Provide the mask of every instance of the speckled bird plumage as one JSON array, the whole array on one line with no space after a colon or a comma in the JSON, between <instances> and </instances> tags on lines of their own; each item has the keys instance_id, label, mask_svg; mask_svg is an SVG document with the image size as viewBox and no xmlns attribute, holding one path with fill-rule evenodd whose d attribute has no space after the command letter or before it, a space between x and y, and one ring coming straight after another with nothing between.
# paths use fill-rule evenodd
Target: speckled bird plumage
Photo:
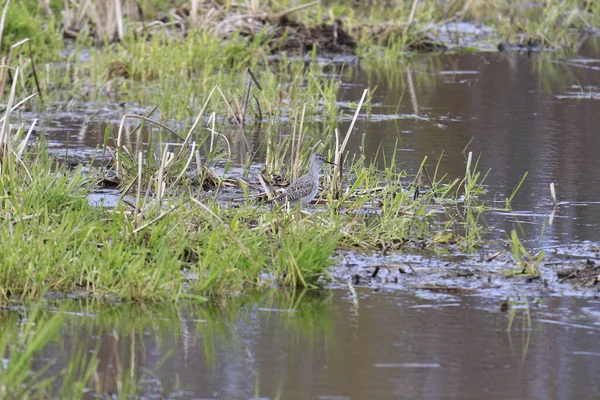
<instances>
[{"instance_id":1,"label":"speckled bird plumage","mask_svg":"<svg viewBox=\"0 0 600 400\"><path fill-rule=\"evenodd\" d=\"M309 171L287 187L284 192L275 197L272 201L282 204L288 203L293 206L299 202L304 206L310 203L315 197L318 190L320 174L320 168L323 163L330 163L319 153L311 153Z\"/></svg>"}]
</instances>

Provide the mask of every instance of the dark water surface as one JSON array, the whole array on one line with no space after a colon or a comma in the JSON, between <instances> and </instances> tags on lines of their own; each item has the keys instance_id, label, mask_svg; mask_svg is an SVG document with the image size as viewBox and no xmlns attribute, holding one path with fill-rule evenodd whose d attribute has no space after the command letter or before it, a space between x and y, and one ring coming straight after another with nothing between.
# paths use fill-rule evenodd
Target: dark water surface
<instances>
[{"instance_id":1,"label":"dark water surface","mask_svg":"<svg viewBox=\"0 0 600 400\"><path fill-rule=\"evenodd\" d=\"M567 57L551 53L490 53L413 56L408 62L408 69L399 63L397 73L391 74L388 67L373 71L353 70L348 81L357 84L345 87L344 99L358 101L367 81L370 88L376 87L372 115L366 122L360 119L356 131L365 133L365 154L373 154L380 148L389 155L396 149L402 167L414 171L426 155L429 159L429 166L433 169L441 155L440 171L453 178L464 176L466 163L465 148L479 158L479 169L491 172L485 182L489 199L498 201L497 206L502 206L527 171L528 176L514 200L515 216L488 217L488 222L501 233L505 230L510 232L517 220L527 234L525 239L536 243L542 235L544 247L583 241L600 241L600 235L600 122L600 40L587 42L575 56ZM549 183L555 183L559 204L552 226L545 225L552 210ZM362 138L355 134L353 144L357 149ZM340 129L345 132L347 124Z\"/></svg>"},{"instance_id":2,"label":"dark water surface","mask_svg":"<svg viewBox=\"0 0 600 400\"><path fill-rule=\"evenodd\" d=\"M146 398L221 399L529 399L596 399L600 392L600 304L599 300L551 297L530 305L529 311L523 307L502 312L498 301L475 296L431 296L424 293L376 292L362 288L356 292L338 288L331 293L302 299L281 293L275 297L231 299L218 305L159 306L135 305L96 308L77 303L71 306L63 338L47 347L38 367L55 360L54 369L65 367L77 344L98 355L97 377L88 394L90 398L114 392L128 380L137 386L137 396ZM514 322L508 331L511 310L515 312Z\"/></svg>"}]
</instances>

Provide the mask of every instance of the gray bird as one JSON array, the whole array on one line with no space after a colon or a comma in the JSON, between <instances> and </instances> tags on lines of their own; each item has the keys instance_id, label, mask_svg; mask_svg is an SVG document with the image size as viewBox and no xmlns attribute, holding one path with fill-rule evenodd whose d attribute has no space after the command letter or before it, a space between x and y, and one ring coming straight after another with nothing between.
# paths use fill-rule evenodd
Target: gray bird
<instances>
[{"instance_id":1,"label":"gray bird","mask_svg":"<svg viewBox=\"0 0 600 400\"><path fill-rule=\"evenodd\" d=\"M323 163L334 164L326 160L320 153L315 152L311 154L310 161L309 172L299 178L288 186L285 191L274 198L273 201L280 204L284 204L288 203L292 206L301 201L303 207L304 206L310 203L315 197L318 190L320 174L320 168Z\"/></svg>"}]
</instances>

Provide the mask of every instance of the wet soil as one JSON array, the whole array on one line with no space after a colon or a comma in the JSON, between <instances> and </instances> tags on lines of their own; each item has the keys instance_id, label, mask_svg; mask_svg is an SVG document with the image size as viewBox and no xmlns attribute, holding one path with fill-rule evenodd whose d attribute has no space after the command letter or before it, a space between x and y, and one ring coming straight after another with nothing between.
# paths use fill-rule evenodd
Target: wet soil
<instances>
[{"instance_id":1,"label":"wet soil","mask_svg":"<svg viewBox=\"0 0 600 400\"><path fill-rule=\"evenodd\" d=\"M581 246L551 251L539 265L540 275L532 274L516 262L508 249L495 252L482 251L477 255L456 255L445 257L438 257L434 255L404 254L381 256L371 256L355 253L339 253L340 263L333 269L332 274L337 285L346 285L346 281L355 286L366 286L378 290L391 289L453 294L479 294L499 298L506 298L525 293L532 296L600 296L600 249L591 247L585 249ZM585 250L588 254L582 255Z\"/></svg>"}]
</instances>

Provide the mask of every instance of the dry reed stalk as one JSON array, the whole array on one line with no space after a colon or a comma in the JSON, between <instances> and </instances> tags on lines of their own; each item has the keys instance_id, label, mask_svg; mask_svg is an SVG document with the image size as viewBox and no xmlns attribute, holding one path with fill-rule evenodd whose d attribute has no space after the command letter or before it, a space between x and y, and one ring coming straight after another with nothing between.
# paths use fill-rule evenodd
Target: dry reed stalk
<instances>
[{"instance_id":1,"label":"dry reed stalk","mask_svg":"<svg viewBox=\"0 0 600 400\"><path fill-rule=\"evenodd\" d=\"M16 155L20 158L21 158L24 151L26 147L31 134L38 120L34 119L24 139L22 140L17 149Z\"/></svg>"},{"instance_id":2,"label":"dry reed stalk","mask_svg":"<svg viewBox=\"0 0 600 400\"><path fill-rule=\"evenodd\" d=\"M466 180L465 180L467 185L470 185L471 181L471 176L470 172L472 161L472 152L469 152L468 155L466 167L465 176Z\"/></svg>"},{"instance_id":3,"label":"dry reed stalk","mask_svg":"<svg viewBox=\"0 0 600 400\"><path fill-rule=\"evenodd\" d=\"M296 147L296 153L292 155L294 156L294 160L292 170L292 181L295 181L297 179L300 169L300 158L303 139L303 124L305 116L306 102L303 106L302 114L300 122L300 126L298 135L298 139Z\"/></svg>"},{"instance_id":4,"label":"dry reed stalk","mask_svg":"<svg viewBox=\"0 0 600 400\"><path fill-rule=\"evenodd\" d=\"M17 82L18 83L19 67L16 67L12 86L5 112L4 119L0 132L0 173L3 173L3 166L6 166L10 168L12 155L12 142L10 120L10 115L12 111L12 105L14 100Z\"/></svg>"},{"instance_id":5,"label":"dry reed stalk","mask_svg":"<svg viewBox=\"0 0 600 400\"><path fill-rule=\"evenodd\" d=\"M3 32L6 18L7 11L10 3L10 0L7 0L5 4L0 22L0 46L1 48Z\"/></svg>"},{"instance_id":6,"label":"dry reed stalk","mask_svg":"<svg viewBox=\"0 0 600 400\"><path fill-rule=\"evenodd\" d=\"M6 81L9 71L9 67L7 63L7 59L6 57L2 57L0 63L0 103L2 103L3 102L4 92Z\"/></svg>"},{"instance_id":7,"label":"dry reed stalk","mask_svg":"<svg viewBox=\"0 0 600 400\"><path fill-rule=\"evenodd\" d=\"M292 135L291 150L291 157L294 157L296 145L296 130L298 118L298 110L296 110L294 123ZM291 181L294 181L294 175L293 177L294 170L292 165L290 172L290 177Z\"/></svg>"},{"instance_id":8,"label":"dry reed stalk","mask_svg":"<svg viewBox=\"0 0 600 400\"><path fill-rule=\"evenodd\" d=\"M413 0L412 6L411 9L408 20L403 30L403 35L407 35L406 34L409 28L413 21L416 11L419 0Z\"/></svg>"},{"instance_id":9,"label":"dry reed stalk","mask_svg":"<svg viewBox=\"0 0 600 400\"><path fill-rule=\"evenodd\" d=\"M185 138L183 143L182 148L186 145L190 138L194 130L197 126L201 119L209 103L209 102L218 86L214 86L210 93L197 116L193 124Z\"/></svg>"},{"instance_id":10,"label":"dry reed stalk","mask_svg":"<svg viewBox=\"0 0 600 400\"><path fill-rule=\"evenodd\" d=\"M343 160L342 157L351 134L359 114L361 108L366 98L369 89L365 89L356 110L352 120L345 137L340 147L336 148L335 160L336 168L335 167L332 183L335 198L339 198L341 194L343 178L343 173L342 164Z\"/></svg>"},{"instance_id":11,"label":"dry reed stalk","mask_svg":"<svg viewBox=\"0 0 600 400\"><path fill-rule=\"evenodd\" d=\"M140 211L145 213L145 211L148 207L149 209L152 202L149 201L151 189L152 187L152 179L149 179L148 182L146 190L142 208L144 209Z\"/></svg>"},{"instance_id":12,"label":"dry reed stalk","mask_svg":"<svg viewBox=\"0 0 600 400\"><path fill-rule=\"evenodd\" d=\"M412 71L408 70L407 73L407 84L409 92L412 108L413 106L413 114L417 116L419 115L419 105L415 89L413 80Z\"/></svg>"},{"instance_id":13,"label":"dry reed stalk","mask_svg":"<svg viewBox=\"0 0 600 400\"><path fill-rule=\"evenodd\" d=\"M141 194L142 186L143 157L143 153L140 151L138 154L138 173L137 180L138 182L136 196L134 213L133 220L134 228L137 227L138 223L139 206Z\"/></svg>"},{"instance_id":14,"label":"dry reed stalk","mask_svg":"<svg viewBox=\"0 0 600 400\"><path fill-rule=\"evenodd\" d=\"M19 53L18 60L18 64L22 72L23 71L25 70L25 63L22 55L20 54ZM21 84L22 91L24 91L26 90L25 79L23 72L22 74L21 72L19 80Z\"/></svg>"},{"instance_id":15,"label":"dry reed stalk","mask_svg":"<svg viewBox=\"0 0 600 400\"><path fill-rule=\"evenodd\" d=\"M168 150L168 146L164 146L161 158L161 162L158 173L157 184L158 189L157 192L157 200L160 207L162 204L163 190L163 183L165 167L167 162L167 158L169 153Z\"/></svg>"},{"instance_id":16,"label":"dry reed stalk","mask_svg":"<svg viewBox=\"0 0 600 400\"><path fill-rule=\"evenodd\" d=\"M339 147L339 131L336 127L334 130L335 136L335 146L334 163L337 158L337 155Z\"/></svg>"},{"instance_id":17,"label":"dry reed stalk","mask_svg":"<svg viewBox=\"0 0 600 400\"><path fill-rule=\"evenodd\" d=\"M244 126L244 135L245 133L245 115L243 111L242 112L242 107L239 102L237 98L233 99L235 113L235 117L241 124L243 128Z\"/></svg>"},{"instance_id":18,"label":"dry reed stalk","mask_svg":"<svg viewBox=\"0 0 600 400\"><path fill-rule=\"evenodd\" d=\"M203 165L201 159L200 154L198 150L196 150L194 154L195 154L195 156L197 167L197 171L199 177L203 167Z\"/></svg>"},{"instance_id":19,"label":"dry reed stalk","mask_svg":"<svg viewBox=\"0 0 600 400\"><path fill-rule=\"evenodd\" d=\"M553 204L553 208L556 209L557 207L557 200L555 188L554 182L550 184L550 189L551 197Z\"/></svg>"},{"instance_id":20,"label":"dry reed stalk","mask_svg":"<svg viewBox=\"0 0 600 400\"><path fill-rule=\"evenodd\" d=\"M121 42L124 38L124 28L122 11L121 2L120 0L114 0L115 2L115 13L117 29L118 37Z\"/></svg>"},{"instance_id":21,"label":"dry reed stalk","mask_svg":"<svg viewBox=\"0 0 600 400\"><path fill-rule=\"evenodd\" d=\"M173 183L170 186L169 191L172 191L175 187L175 186L183 176L187 170L189 166L190 165L196 151L196 141L192 142L192 145L188 159L184 167Z\"/></svg>"},{"instance_id":22,"label":"dry reed stalk","mask_svg":"<svg viewBox=\"0 0 600 400\"><path fill-rule=\"evenodd\" d=\"M194 27L198 26L197 25L198 18L199 0L191 0L191 4L190 17L193 28Z\"/></svg>"},{"instance_id":23,"label":"dry reed stalk","mask_svg":"<svg viewBox=\"0 0 600 400\"><path fill-rule=\"evenodd\" d=\"M211 154L214 148L215 140L215 136L214 132L216 132L215 127L216 112L212 112L207 123L207 126L211 124L212 121L212 129L210 129L211 134L210 139L209 151Z\"/></svg>"}]
</instances>

